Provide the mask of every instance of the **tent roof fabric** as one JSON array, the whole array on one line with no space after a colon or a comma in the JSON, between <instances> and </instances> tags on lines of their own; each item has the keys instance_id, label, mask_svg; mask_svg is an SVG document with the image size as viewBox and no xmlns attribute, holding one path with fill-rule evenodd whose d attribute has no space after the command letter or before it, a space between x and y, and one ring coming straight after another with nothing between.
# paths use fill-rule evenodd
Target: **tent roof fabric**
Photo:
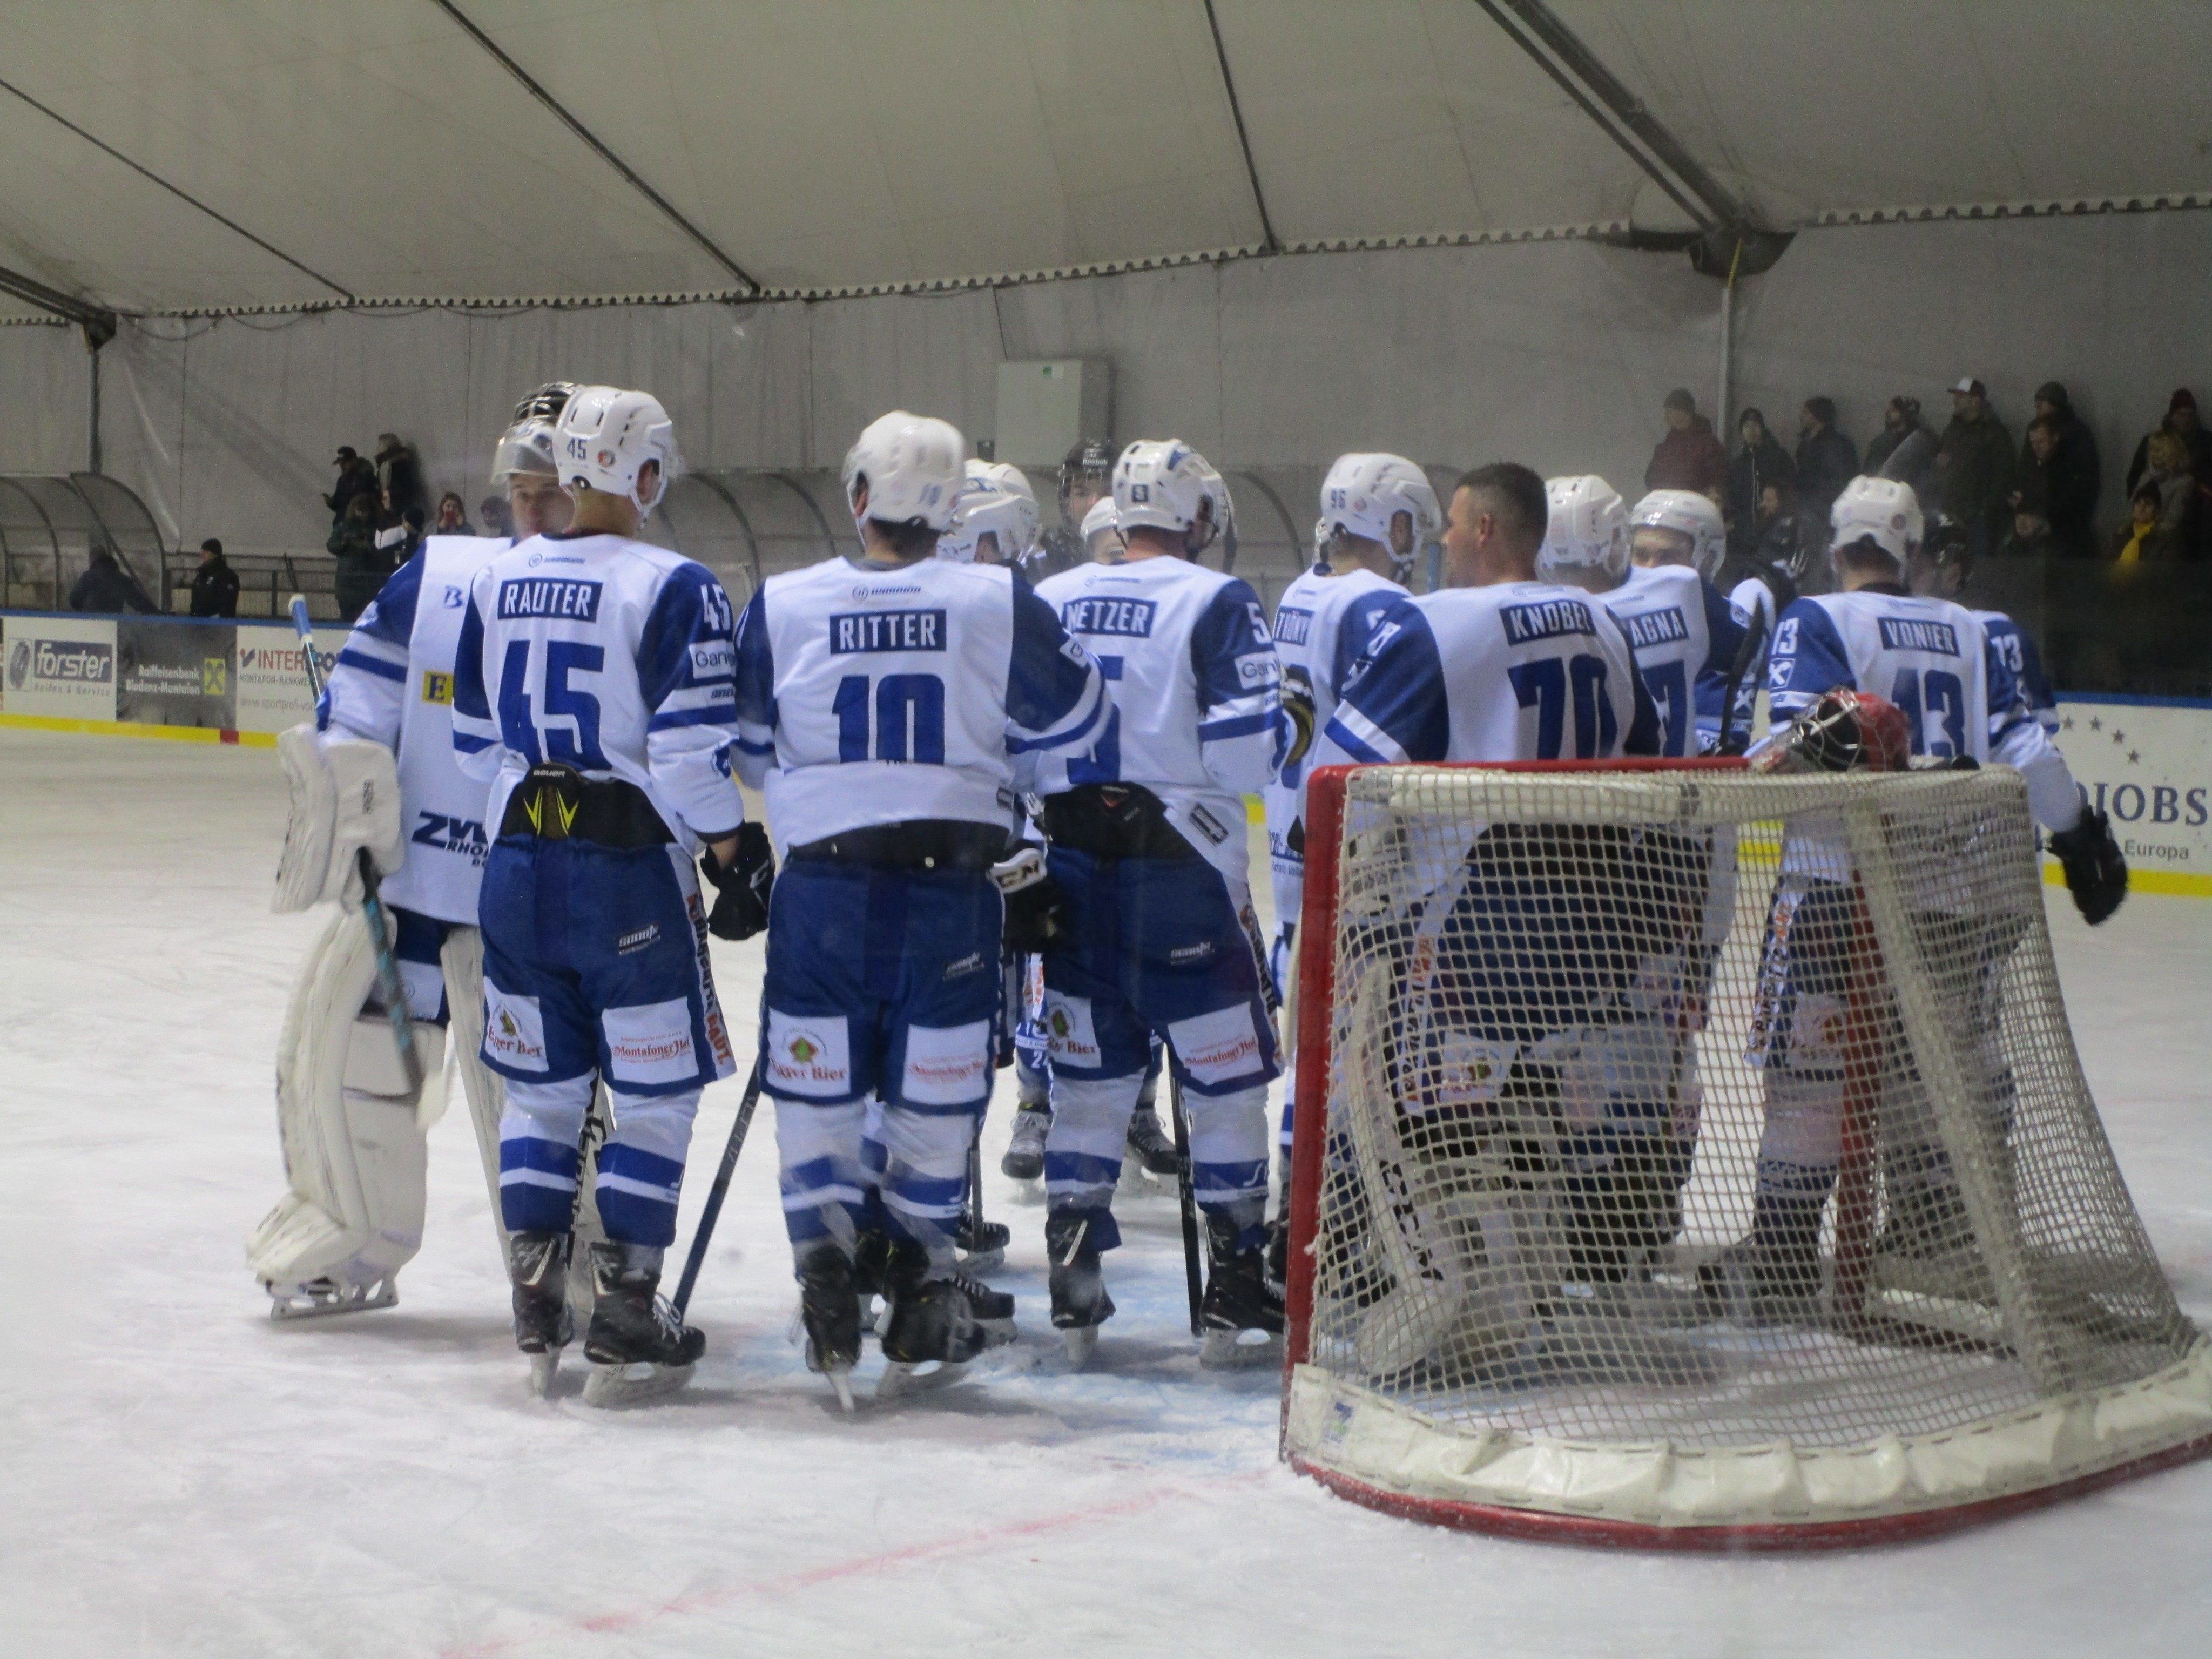
<instances>
[{"instance_id":1,"label":"tent roof fabric","mask_svg":"<svg viewBox=\"0 0 2212 1659\"><path fill-rule=\"evenodd\" d=\"M1680 210L1474 0L82 0L11 15L0 106L0 264L117 310L167 312L387 301L577 301L613 296L727 295L805 297L1138 266L1258 252L1266 216L1287 249L1686 228ZM2203 102L2198 2L1853 0L1783 8L1756 0L1553 0L1553 10L1711 174L1771 228L2010 204L2041 212L2141 204L2212 204L2212 153L2185 115ZM456 9L700 234L677 224L463 30Z\"/></svg>"}]
</instances>

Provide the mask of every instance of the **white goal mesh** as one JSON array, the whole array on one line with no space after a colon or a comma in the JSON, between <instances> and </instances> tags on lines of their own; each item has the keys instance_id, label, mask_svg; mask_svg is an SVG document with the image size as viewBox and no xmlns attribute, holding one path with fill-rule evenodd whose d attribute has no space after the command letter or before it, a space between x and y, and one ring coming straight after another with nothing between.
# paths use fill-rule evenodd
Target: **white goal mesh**
<instances>
[{"instance_id":1,"label":"white goal mesh","mask_svg":"<svg viewBox=\"0 0 2212 1659\"><path fill-rule=\"evenodd\" d=\"M2212 1431L2212 1356L2173 1302L2121 1178L2073 1048L2048 940L2034 836L2020 777L2008 769L1789 778L1682 763L1639 769L1366 768L1317 781L1309 815L1286 1452L1352 1496L1463 1523L1650 1542L1810 1543L1946 1525L2204 1446Z\"/></svg>"}]
</instances>

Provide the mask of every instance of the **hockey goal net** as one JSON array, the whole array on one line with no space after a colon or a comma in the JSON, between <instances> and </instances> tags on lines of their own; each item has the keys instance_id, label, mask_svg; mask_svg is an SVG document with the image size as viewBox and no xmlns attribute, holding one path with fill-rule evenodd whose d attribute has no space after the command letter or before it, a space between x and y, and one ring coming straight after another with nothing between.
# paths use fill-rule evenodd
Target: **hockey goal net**
<instances>
[{"instance_id":1,"label":"hockey goal net","mask_svg":"<svg viewBox=\"0 0 2212 1659\"><path fill-rule=\"evenodd\" d=\"M1312 779L1300 949L1285 1455L1346 1495L1389 1510L1482 1529L1666 1547L1804 1547L1936 1531L2212 1449L2212 1350L2178 1309L2123 1182L2074 1050L2046 932L2039 860L2021 780L2009 770L1774 777L1724 762L1332 769Z\"/></svg>"}]
</instances>

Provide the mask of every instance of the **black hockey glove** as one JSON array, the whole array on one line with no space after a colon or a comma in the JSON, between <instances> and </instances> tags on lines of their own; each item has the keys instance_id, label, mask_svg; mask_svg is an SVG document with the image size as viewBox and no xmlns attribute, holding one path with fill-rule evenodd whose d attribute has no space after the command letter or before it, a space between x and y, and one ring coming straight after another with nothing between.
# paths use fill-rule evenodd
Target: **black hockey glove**
<instances>
[{"instance_id":1,"label":"black hockey glove","mask_svg":"<svg viewBox=\"0 0 2212 1659\"><path fill-rule=\"evenodd\" d=\"M2085 921L2094 927L2109 919L2120 906L2128 890L2128 867L2112 832L2106 812L2086 806L2081 821L2071 830L2050 836L2051 850L2060 860L2067 887Z\"/></svg>"},{"instance_id":2,"label":"black hockey glove","mask_svg":"<svg viewBox=\"0 0 2212 1659\"><path fill-rule=\"evenodd\" d=\"M991 867L989 875L1003 896L1005 909L1002 949L1006 954L1015 956L1039 953L1051 946L1065 932L1063 894L1047 871L1040 848L1025 845L1006 860Z\"/></svg>"},{"instance_id":3,"label":"black hockey glove","mask_svg":"<svg viewBox=\"0 0 2212 1659\"><path fill-rule=\"evenodd\" d=\"M769 899L775 872L773 852L763 826L749 821L738 827L732 865L726 868L720 866L711 850L702 855L702 872L718 891L708 917L708 931L717 938L735 941L750 938L766 928L769 920Z\"/></svg>"},{"instance_id":4,"label":"black hockey glove","mask_svg":"<svg viewBox=\"0 0 2212 1659\"><path fill-rule=\"evenodd\" d=\"M1286 766L1302 761L1312 745L1316 726L1316 708L1312 688L1303 671L1293 670L1285 673L1279 687L1279 703L1291 727L1291 740L1284 760Z\"/></svg>"}]
</instances>

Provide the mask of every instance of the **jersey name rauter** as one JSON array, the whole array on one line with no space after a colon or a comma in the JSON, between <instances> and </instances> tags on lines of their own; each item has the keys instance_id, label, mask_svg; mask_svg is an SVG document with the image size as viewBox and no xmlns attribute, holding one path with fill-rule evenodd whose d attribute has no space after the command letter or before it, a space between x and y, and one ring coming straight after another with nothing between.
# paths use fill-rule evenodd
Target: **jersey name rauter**
<instances>
[{"instance_id":1,"label":"jersey name rauter","mask_svg":"<svg viewBox=\"0 0 2212 1659\"><path fill-rule=\"evenodd\" d=\"M1884 616L1878 619L1881 640L1885 649L1911 650L1956 657L1960 654L1956 630L1946 623Z\"/></svg>"},{"instance_id":2,"label":"jersey name rauter","mask_svg":"<svg viewBox=\"0 0 2212 1659\"><path fill-rule=\"evenodd\" d=\"M946 611L942 608L856 613L834 613L829 617L831 654L882 652L941 651L946 650Z\"/></svg>"},{"instance_id":3,"label":"jersey name rauter","mask_svg":"<svg viewBox=\"0 0 2212 1659\"><path fill-rule=\"evenodd\" d=\"M530 578L504 580L499 587L497 617L502 620L537 617L557 617L596 623L603 585L599 581L562 579Z\"/></svg>"},{"instance_id":4,"label":"jersey name rauter","mask_svg":"<svg viewBox=\"0 0 2212 1659\"><path fill-rule=\"evenodd\" d=\"M1149 638L1152 632L1157 607L1153 601L1109 597L1080 597L1070 600L1062 606L1062 624L1070 633Z\"/></svg>"},{"instance_id":5,"label":"jersey name rauter","mask_svg":"<svg viewBox=\"0 0 2212 1659\"><path fill-rule=\"evenodd\" d=\"M1671 606L1645 613L1623 615L1619 617L1630 636L1632 646L1638 648L1648 648L1665 643L1688 640L1688 626L1680 609Z\"/></svg>"},{"instance_id":6,"label":"jersey name rauter","mask_svg":"<svg viewBox=\"0 0 2212 1659\"><path fill-rule=\"evenodd\" d=\"M1519 645L1568 635L1596 635L1589 606L1577 600L1559 599L1528 605L1502 606L1499 613L1509 644Z\"/></svg>"}]
</instances>

